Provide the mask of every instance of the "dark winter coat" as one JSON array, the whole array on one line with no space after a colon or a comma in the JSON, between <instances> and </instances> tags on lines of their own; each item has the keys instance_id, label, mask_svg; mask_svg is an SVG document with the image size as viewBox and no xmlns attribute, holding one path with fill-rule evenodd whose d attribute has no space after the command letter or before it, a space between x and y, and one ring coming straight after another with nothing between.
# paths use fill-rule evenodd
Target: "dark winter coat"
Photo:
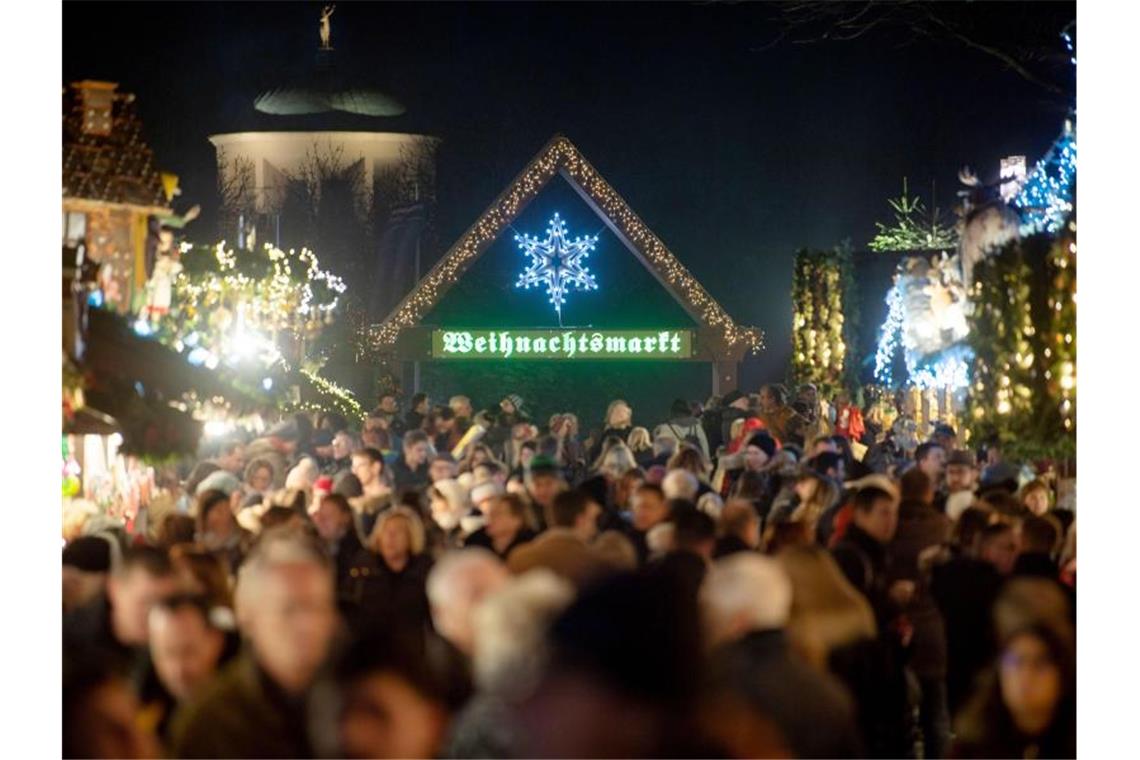
<instances>
[{"instance_id":1,"label":"dark winter coat","mask_svg":"<svg viewBox=\"0 0 1140 760\"><path fill-rule=\"evenodd\" d=\"M1026 552L1019 555L1016 560L1012 573L1015 576L1023 576L1047 578L1053 580L1057 580L1059 575L1059 567L1049 554L1038 552Z\"/></svg>"},{"instance_id":2,"label":"dark winter coat","mask_svg":"<svg viewBox=\"0 0 1140 760\"><path fill-rule=\"evenodd\" d=\"M202 693L173 717L171 756L182 758L304 758L313 756L307 732L305 699L291 696L283 691L256 665L251 654L245 652L219 672Z\"/></svg>"},{"instance_id":3,"label":"dark winter coat","mask_svg":"<svg viewBox=\"0 0 1140 760\"><path fill-rule=\"evenodd\" d=\"M950 538L951 524L947 517L926 503L905 501L900 505L898 528L889 548L892 564L890 581L907 580L917 583L915 596L904 612L913 627L913 636L910 646L909 665L918 677L925 679L936 679L946 677L946 643L942 617L935 601L930 593L928 579L919 569L919 556L924 550L941 545Z\"/></svg>"},{"instance_id":4,"label":"dark winter coat","mask_svg":"<svg viewBox=\"0 0 1140 760\"><path fill-rule=\"evenodd\" d=\"M515 548L534 539L537 534L532 529L523 526L503 552L499 552L495 550L491 536L487 534L486 527L480 528L465 539L464 548L475 546L485 548L497 554L504 561Z\"/></svg>"},{"instance_id":5,"label":"dark winter coat","mask_svg":"<svg viewBox=\"0 0 1140 760\"><path fill-rule=\"evenodd\" d=\"M828 663L829 670L845 685L856 706L856 718L867 757L892 758L912 757L913 743L912 735L913 715L908 697L908 687L899 651L892 641L880 634L877 638L860 640L832 651Z\"/></svg>"},{"instance_id":6,"label":"dark winter coat","mask_svg":"<svg viewBox=\"0 0 1140 760\"><path fill-rule=\"evenodd\" d=\"M776 724L797 758L841 758L862 756L862 746L855 720L855 706L841 683L832 677L817 671L791 654L783 630L753 631L714 653L710 672L714 688L727 690L743 698L761 714Z\"/></svg>"},{"instance_id":7,"label":"dark winter coat","mask_svg":"<svg viewBox=\"0 0 1140 760\"><path fill-rule=\"evenodd\" d=\"M891 623L898 611L890 600L887 593L890 567L890 557L886 547L853 523L848 528L843 538L832 550L834 558L849 582L868 599L875 614L880 630L885 630Z\"/></svg>"},{"instance_id":8,"label":"dark winter coat","mask_svg":"<svg viewBox=\"0 0 1140 760\"><path fill-rule=\"evenodd\" d=\"M717 540L714 550L714 558L718 559L733 554L743 552L750 552L755 551L736 535L726 535Z\"/></svg>"},{"instance_id":9,"label":"dark winter coat","mask_svg":"<svg viewBox=\"0 0 1140 760\"><path fill-rule=\"evenodd\" d=\"M951 714L955 713L971 694L977 675L987 667L998 650L992 629L991 611L1004 579L990 563L959 555L932 568L930 591L944 619L947 648L947 670L946 677L948 702Z\"/></svg>"},{"instance_id":10,"label":"dark winter coat","mask_svg":"<svg viewBox=\"0 0 1140 760\"><path fill-rule=\"evenodd\" d=\"M432 565L432 559L425 554L412 556L403 570L394 572L376 555L369 552L362 556L362 563L352 570L351 586L356 611L349 621L354 629L360 631L376 626L386 626L396 619L412 628L430 626L430 609L426 594L426 579Z\"/></svg>"},{"instance_id":11,"label":"dark winter coat","mask_svg":"<svg viewBox=\"0 0 1140 760\"><path fill-rule=\"evenodd\" d=\"M430 484L429 464L425 462L415 470L411 469L402 453L391 466L396 492L401 493L410 490L421 490Z\"/></svg>"},{"instance_id":12,"label":"dark winter coat","mask_svg":"<svg viewBox=\"0 0 1140 760\"><path fill-rule=\"evenodd\" d=\"M147 659L145 648L134 648L120 643L114 635L111 619L111 606L107 594L100 594L83 605L73 610L63 617L63 653L87 653L108 663L121 674L137 680L145 670Z\"/></svg>"}]
</instances>

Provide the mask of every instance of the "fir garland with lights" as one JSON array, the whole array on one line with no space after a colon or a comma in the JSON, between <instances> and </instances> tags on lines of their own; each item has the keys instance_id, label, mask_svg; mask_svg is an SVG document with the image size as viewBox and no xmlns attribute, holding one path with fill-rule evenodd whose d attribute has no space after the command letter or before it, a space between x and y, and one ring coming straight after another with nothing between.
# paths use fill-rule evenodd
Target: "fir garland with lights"
<instances>
[{"instance_id":1,"label":"fir garland with lights","mask_svg":"<svg viewBox=\"0 0 1140 760\"><path fill-rule=\"evenodd\" d=\"M342 387L312 371L302 369L298 372L305 382L301 386L301 401L292 411L311 411L318 412L335 411L349 421L359 423L363 421L365 414L363 407L351 391Z\"/></svg>"},{"instance_id":2,"label":"fir garland with lights","mask_svg":"<svg viewBox=\"0 0 1140 760\"><path fill-rule=\"evenodd\" d=\"M811 382L831 390L851 385L850 369L846 361L847 347L854 344L852 337L856 320L853 315L845 313L845 307L855 302L851 295L853 276L849 250L844 245L829 251L799 251L795 258L793 281L792 380L796 383Z\"/></svg>"},{"instance_id":3,"label":"fir garland with lights","mask_svg":"<svg viewBox=\"0 0 1140 760\"><path fill-rule=\"evenodd\" d=\"M1076 415L1076 265L1077 257L1075 214L1065 226L1064 231L1052 248L1049 259L1050 289L1047 305L1050 311L1050 344L1044 347L1043 354L1047 364L1046 378L1050 399L1059 414L1064 436L1075 451Z\"/></svg>"},{"instance_id":4,"label":"fir garland with lights","mask_svg":"<svg viewBox=\"0 0 1140 760\"><path fill-rule=\"evenodd\" d=\"M1072 457L1075 450L1075 238L1068 234L1056 239L1042 234L1011 243L978 264L975 274L969 341L974 351L973 376L967 403L967 422L972 440L997 439L1010 456L1029 460Z\"/></svg>"}]
</instances>

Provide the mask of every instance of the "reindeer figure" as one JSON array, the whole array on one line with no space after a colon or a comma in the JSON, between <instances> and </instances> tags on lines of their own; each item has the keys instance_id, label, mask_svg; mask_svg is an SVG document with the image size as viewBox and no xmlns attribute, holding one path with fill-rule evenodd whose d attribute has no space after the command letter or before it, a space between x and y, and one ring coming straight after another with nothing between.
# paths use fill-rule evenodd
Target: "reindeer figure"
<instances>
[{"instance_id":1,"label":"reindeer figure","mask_svg":"<svg viewBox=\"0 0 1140 760\"><path fill-rule=\"evenodd\" d=\"M973 268L986 256L1011 241L1019 238L1020 218L1016 211L1002 201L996 191L1000 184L983 185L968 166L959 171L959 182L971 189L958 192L963 201L958 211L960 216L959 227L960 233L959 252L962 270L962 281L967 294L971 291Z\"/></svg>"}]
</instances>

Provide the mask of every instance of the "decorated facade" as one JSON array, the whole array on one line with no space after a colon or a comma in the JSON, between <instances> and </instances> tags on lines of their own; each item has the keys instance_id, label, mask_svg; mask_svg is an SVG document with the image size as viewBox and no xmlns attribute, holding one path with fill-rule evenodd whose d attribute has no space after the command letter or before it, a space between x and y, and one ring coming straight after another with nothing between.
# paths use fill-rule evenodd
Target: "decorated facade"
<instances>
[{"instance_id":1,"label":"decorated facade","mask_svg":"<svg viewBox=\"0 0 1140 760\"><path fill-rule=\"evenodd\" d=\"M711 364L713 393L736 387L739 362L746 352L763 348L762 330L737 324L565 136L555 135L386 318L369 329L367 339L375 353L406 363L486 356L501 361L533 360L560 364L587 359L683 359ZM511 230L516 260L510 280L487 286L534 293L523 297L546 301L550 308L545 319L532 310L530 319L554 320L554 324L513 325L510 330L494 324L480 324L477 312L462 329L440 323L434 311L448 292L457 286L489 247ZM633 271L606 282L600 263L613 266L632 254L633 268L657 284L686 321L657 325L644 321L663 318L645 313L641 326L629 323L638 319L637 303L624 302L630 314L622 325L613 324L614 316L590 307L589 294L624 284ZM525 208L560 176L618 243L599 253L598 235L572 233L566 218L551 214L544 238L535 236L519 220ZM573 319L587 324L565 324L569 305L575 308Z\"/></svg>"},{"instance_id":2,"label":"decorated facade","mask_svg":"<svg viewBox=\"0 0 1140 760\"><path fill-rule=\"evenodd\" d=\"M63 170L62 179L63 245L73 247L83 245L87 258L99 263L100 297L121 313L130 310L142 297L149 273L148 259L156 245L155 220L172 216L170 202L176 185L173 176L160 174L136 110L134 95L118 91L118 83L84 80L63 88Z\"/></svg>"}]
</instances>

